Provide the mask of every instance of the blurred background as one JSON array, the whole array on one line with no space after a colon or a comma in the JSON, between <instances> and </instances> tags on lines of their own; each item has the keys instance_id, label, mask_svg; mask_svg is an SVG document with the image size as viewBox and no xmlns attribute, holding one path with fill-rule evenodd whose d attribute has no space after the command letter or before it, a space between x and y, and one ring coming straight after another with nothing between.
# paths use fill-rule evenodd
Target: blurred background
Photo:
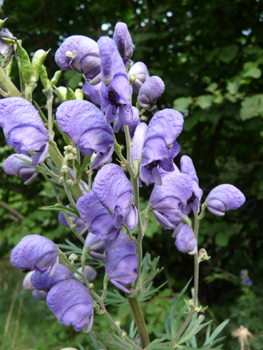
<instances>
[{"instance_id":1,"label":"blurred background","mask_svg":"<svg viewBox=\"0 0 263 350\"><path fill-rule=\"evenodd\" d=\"M207 250L210 260L201 264L199 302L210 307L206 312L207 319L213 319L213 327L229 317L230 321L224 332L224 349L240 349L240 342L230 334L242 325L254 335L249 340L251 349L263 349L263 231L263 83L262 79L263 57L263 0L212 0L208 1L200 0L117 0L111 1L75 0L59 2L54 0L5 0L0 15L0 19L8 18L5 25L15 36L23 41L23 46L31 55L38 49L51 50L45 62L50 79L58 68L54 60L54 54L65 38L73 34L84 35L96 40L103 35L112 36L116 21L127 22L134 44L133 62L143 61L147 66L151 75L159 75L165 83L165 93L158 102L158 108L174 108L182 112L185 118L184 129L178 140L182 150L175 161L179 166L180 155L189 155L193 160L205 198L212 188L223 183L230 183L239 188L246 196L246 203L237 211L229 212L223 218L207 213L201 224L199 236L199 246ZM20 179L6 175L2 169L3 162L14 150L6 144L1 130L0 141L0 305L1 310L0 327L0 349L19 350L57 350L67 346L77 347L81 350L93 349L88 345L89 335L75 333L72 327L61 326L44 303L34 300L30 293L22 290L21 285L24 274L20 271L14 271L9 262L10 251L23 236L30 234L42 234L58 243L64 243L66 239L78 244L71 232L58 223L56 213L38 210L40 206L53 205L55 201L51 189L39 175L32 185L26 187ZM155 288L166 280L169 281L150 302L145 302L142 307L148 323L150 335L154 338L155 330L163 331L163 322L172 299L185 285L193 273L193 257L178 252L171 237L172 231L165 232L152 216L143 247L154 257L160 256L159 266L165 269L156 277ZM82 76L73 72L64 72L58 85L76 88L81 86ZM129 328L129 306L124 306L110 310L124 327ZM95 328L105 327L110 330L108 323L98 314L95 318ZM142 190L142 205L146 205L152 186ZM39 85L34 96L40 105L45 102ZM248 286L240 276L242 270L251 277L252 285ZM12 78L18 84L17 66L13 61ZM153 114L147 112L145 116L149 120Z\"/></svg>"}]
</instances>

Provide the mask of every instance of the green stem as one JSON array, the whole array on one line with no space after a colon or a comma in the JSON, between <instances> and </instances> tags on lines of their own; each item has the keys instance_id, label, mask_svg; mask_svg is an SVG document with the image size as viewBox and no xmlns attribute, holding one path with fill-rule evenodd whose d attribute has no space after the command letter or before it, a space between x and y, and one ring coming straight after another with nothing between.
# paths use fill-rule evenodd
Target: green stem
<instances>
[{"instance_id":1,"label":"green stem","mask_svg":"<svg viewBox=\"0 0 263 350\"><path fill-rule=\"evenodd\" d=\"M181 336L188 325L196 309L197 305L198 293L199 275L199 271L198 252L198 244L197 247L197 252L194 256L194 291L193 306L188 316L174 339L175 342ZM198 238L199 224L200 222L198 218L198 214L196 212L195 215L195 219L194 232L196 240L198 243Z\"/></svg>"},{"instance_id":2,"label":"green stem","mask_svg":"<svg viewBox=\"0 0 263 350\"><path fill-rule=\"evenodd\" d=\"M147 347L149 343L150 343L149 338L147 331L146 326L142 312L138 302L137 298L133 298L127 297L129 303L134 317L137 328L141 341L142 347L143 349Z\"/></svg>"},{"instance_id":3,"label":"green stem","mask_svg":"<svg viewBox=\"0 0 263 350\"><path fill-rule=\"evenodd\" d=\"M131 179L131 183L133 188L134 198L134 203L137 209L138 213L138 238L137 242L138 256L138 265L137 269L138 275L133 287L136 288L141 275L141 269L143 252L142 247L143 233L142 222L140 212L139 187L139 181L134 172L131 161L131 145L128 125L124 125L127 151L127 167L129 171ZM149 338L144 318L139 305L137 298L128 298L128 299L134 318L136 324L138 329L139 334L143 348L145 348L149 343Z\"/></svg>"},{"instance_id":4,"label":"green stem","mask_svg":"<svg viewBox=\"0 0 263 350\"><path fill-rule=\"evenodd\" d=\"M5 73L1 67L0 68L0 79L1 85L7 92L8 93L4 96L7 97L22 97L22 95L16 87L12 82L10 79Z\"/></svg>"},{"instance_id":5,"label":"green stem","mask_svg":"<svg viewBox=\"0 0 263 350\"><path fill-rule=\"evenodd\" d=\"M48 88L42 90L46 97L47 97L47 101L48 119L48 130L50 139L52 139L52 141L54 137L53 124L53 115L52 111L53 99L53 88Z\"/></svg>"}]
</instances>

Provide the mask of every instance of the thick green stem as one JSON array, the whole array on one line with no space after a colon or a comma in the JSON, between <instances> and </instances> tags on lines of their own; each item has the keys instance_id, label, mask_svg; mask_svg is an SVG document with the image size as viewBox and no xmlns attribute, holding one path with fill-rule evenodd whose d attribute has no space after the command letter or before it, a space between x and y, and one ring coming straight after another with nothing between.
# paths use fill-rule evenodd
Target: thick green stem
<instances>
[{"instance_id":1,"label":"thick green stem","mask_svg":"<svg viewBox=\"0 0 263 350\"><path fill-rule=\"evenodd\" d=\"M10 79L5 73L1 67L0 68L0 79L1 85L7 92L8 93L4 96L7 97L22 97L22 95L16 87L12 82Z\"/></svg>"},{"instance_id":2,"label":"thick green stem","mask_svg":"<svg viewBox=\"0 0 263 350\"><path fill-rule=\"evenodd\" d=\"M194 289L193 306L188 316L174 339L175 342L181 336L191 320L192 317L196 309L197 305L198 293L199 275L199 271L198 252L198 242L197 244L197 252L194 256ZM199 219L197 213L195 213L195 219L194 232L197 243L198 241L199 222Z\"/></svg>"},{"instance_id":3,"label":"thick green stem","mask_svg":"<svg viewBox=\"0 0 263 350\"><path fill-rule=\"evenodd\" d=\"M134 318L138 331L141 341L142 347L143 349L147 347L150 341L149 342L149 337L147 331L146 326L142 312L138 302L137 298L132 298L128 297L127 299L128 299Z\"/></svg>"}]
</instances>

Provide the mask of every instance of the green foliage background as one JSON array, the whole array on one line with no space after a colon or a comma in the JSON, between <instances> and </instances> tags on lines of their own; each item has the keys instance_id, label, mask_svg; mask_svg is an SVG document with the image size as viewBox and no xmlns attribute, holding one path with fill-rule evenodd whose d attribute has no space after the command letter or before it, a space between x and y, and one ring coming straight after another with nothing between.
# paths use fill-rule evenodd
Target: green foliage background
<instances>
[{"instance_id":1,"label":"green foliage background","mask_svg":"<svg viewBox=\"0 0 263 350\"><path fill-rule=\"evenodd\" d=\"M135 45L133 61L143 61L148 67L151 75L158 75L165 81L166 90L157 107L174 107L185 115L184 130L178 140L181 146L180 155L186 154L192 157L199 177L204 199L212 188L222 183L231 183L240 189L248 199L243 207L234 212L228 212L224 218L215 217L208 213L201 224L199 245L206 249L211 257L209 261L201 264L200 303L209 306L208 313L216 324L230 317L231 321L225 331L227 349L240 349L236 339L231 339L230 333L243 324L256 336L250 343L251 349L261 349L263 342L262 313L263 228L263 161L262 156L263 118L263 84L262 80L263 54L262 28L263 24L262 0L212 0L208 1L184 0L177 1L169 0L125 0L106 1L84 0L69 1L41 0L6 0L0 14L0 18L9 17L6 25L15 37L21 39L26 50L33 53L39 48L52 50L45 61L50 77L58 69L54 61L54 53L65 37L75 34L86 35L96 40L102 35L112 35L116 21L123 21L127 23ZM55 204L50 188L39 178L31 185L26 188L19 179L8 176L0 168L0 200L1 230L0 251L2 258L2 301L5 308L0 326L4 328L16 280L22 276L15 275L6 262L10 250L24 235L37 233L61 243L67 238L76 243L70 232L57 224L56 214L39 210L39 206ZM157 284L169 279L166 288L148 304L144 308L150 331L161 328L166 308L166 301L181 290L193 273L192 257L177 253L170 231L164 231L152 217L144 248L154 256L160 256L160 265L165 267L163 273L158 275ZM20 325L26 327L31 318L41 317L41 331L35 329L34 334L23 340L22 332L19 350L32 348L40 350L48 348L57 349L69 339L73 347L86 338L58 325L49 311L34 303L30 296L24 296ZM60 86L66 83L74 89L78 86L80 76L69 72L62 75ZM14 152L0 135L0 161L2 165L7 156ZM253 282L252 288L241 286L239 275L241 269L247 269ZM126 317L125 309L114 311L123 321ZM13 70L13 79L18 80L15 64ZM151 187L143 193L145 198L150 195ZM10 213L6 204L17 211ZM39 88L38 92L40 101L43 97ZM48 334L53 334L51 340L46 340ZM13 327L16 319L11 319ZM57 344L56 339L64 341ZM179 156L176 161L179 166Z\"/></svg>"}]
</instances>

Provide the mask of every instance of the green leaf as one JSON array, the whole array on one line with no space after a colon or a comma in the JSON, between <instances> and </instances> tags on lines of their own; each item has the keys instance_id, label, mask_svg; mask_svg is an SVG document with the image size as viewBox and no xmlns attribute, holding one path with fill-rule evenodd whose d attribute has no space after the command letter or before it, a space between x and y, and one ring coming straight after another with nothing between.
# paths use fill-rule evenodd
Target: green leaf
<instances>
[{"instance_id":1,"label":"green leaf","mask_svg":"<svg viewBox=\"0 0 263 350\"><path fill-rule=\"evenodd\" d=\"M229 319L228 319L223 322L215 329L211 335L210 336L210 325L208 326L209 330L209 331L207 331L206 335L206 339L204 344L203 345L203 346L213 342L217 336L223 329L228 323L229 321Z\"/></svg>"},{"instance_id":2,"label":"green leaf","mask_svg":"<svg viewBox=\"0 0 263 350\"><path fill-rule=\"evenodd\" d=\"M173 104L173 108L181 112L189 107L189 106L192 102L192 97L190 96L188 97L182 97L175 100L174 100Z\"/></svg>"},{"instance_id":3,"label":"green leaf","mask_svg":"<svg viewBox=\"0 0 263 350\"><path fill-rule=\"evenodd\" d=\"M182 290L178 296L174 298L173 302L171 303L170 310L169 314L164 323L166 333L173 338L175 337L178 326L175 321L175 316L176 310L178 303L183 295L187 289L191 281L191 278L186 285Z\"/></svg>"},{"instance_id":4,"label":"green leaf","mask_svg":"<svg viewBox=\"0 0 263 350\"><path fill-rule=\"evenodd\" d=\"M197 97L196 103L200 108L205 109L211 106L213 101L213 96L211 95L202 95Z\"/></svg>"},{"instance_id":5,"label":"green leaf","mask_svg":"<svg viewBox=\"0 0 263 350\"><path fill-rule=\"evenodd\" d=\"M79 214L74 210L68 207L67 207L60 205L55 205L53 206L47 206L41 207L38 209L45 210L58 211L62 211L72 215L80 217L79 216Z\"/></svg>"},{"instance_id":6,"label":"green leaf","mask_svg":"<svg viewBox=\"0 0 263 350\"><path fill-rule=\"evenodd\" d=\"M252 67L243 74L243 77L251 77L256 79L260 78L260 77L262 73L261 69L260 69L256 67Z\"/></svg>"},{"instance_id":7,"label":"green leaf","mask_svg":"<svg viewBox=\"0 0 263 350\"><path fill-rule=\"evenodd\" d=\"M218 84L214 82L215 83L211 83L206 89L207 91L212 92L216 90L218 86Z\"/></svg>"},{"instance_id":8,"label":"green leaf","mask_svg":"<svg viewBox=\"0 0 263 350\"><path fill-rule=\"evenodd\" d=\"M263 94L258 94L248 98L241 102L240 116L242 120L246 120L256 116L263 116Z\"/></svg>"},{"instance_id":9,"label":"green leaf","mask_svg":"<svg viewBox=\"0 0 263 350\"><path fill-rule=\"evenodd\" d=\"M229 63L230 62L236 57L238 50L238 46L234 44L233 45L229 45L223 48L220 53L219 56L219 60L220 60L225 63Z\"/></svg>"},{"instance_id":10,"label":"green leaf","mask_svg":"<svg viewBox=\"0 0 263 350\"><path fill-rule=\"evenodd\" d=\"M217 233L215 237L215 241L216 245L218 245L222 247L228 246L227 245L229 241L229 235L225 233L221 232L220 232L218 233Z\"/></svg>"}]
</instances>

